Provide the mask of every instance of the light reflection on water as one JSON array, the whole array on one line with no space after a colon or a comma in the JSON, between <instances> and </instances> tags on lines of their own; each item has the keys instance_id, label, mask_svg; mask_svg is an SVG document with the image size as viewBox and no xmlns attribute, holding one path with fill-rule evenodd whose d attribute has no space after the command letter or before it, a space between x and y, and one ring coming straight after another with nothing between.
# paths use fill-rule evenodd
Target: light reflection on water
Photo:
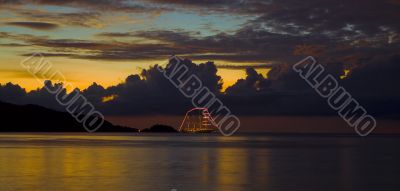
<instances>
[{"instance_id":1,"label":"light reflection on water","mask_svg":"<svg viewBox=\"0 0 400 191\"><path fill-rule=\"evenodd\" d=\"M400 142L397 138L370 138L366 139L330 137L315 138L311 137L276 137L247 135L230 137L210 136L143 135L95 134L97 135L77 134L2 134L0 138L0 190L147 190L241 190L383 190L398 190L399 186L397 179L400 175L399 161L400 157L398 146Z\"/></svg>"}]
</instances>

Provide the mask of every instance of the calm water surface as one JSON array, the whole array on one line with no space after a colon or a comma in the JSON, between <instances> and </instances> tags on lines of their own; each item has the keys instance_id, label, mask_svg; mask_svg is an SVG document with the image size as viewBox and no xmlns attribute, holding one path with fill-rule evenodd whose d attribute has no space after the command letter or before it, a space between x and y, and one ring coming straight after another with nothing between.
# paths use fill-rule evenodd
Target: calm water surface
<instances>
[{"instance_id":1,"label":"calm water surface","mask_svg":"<svg viewBox=\"0 0 400 191\"><path fill-rule=\"evenodd\" d=\"M320 137L294 136L269 136L260 134L246 135L239 135L231 137L192 135L100 134L4 134L0 134L0 190L137 190L150 191L155 190L176 191L197 190L205 191L220 190L228 191L243 190L390 190L400 190L400 138L393 137L389 138L375 137L362 138L352 137Z\"/></svg>"}]
</instances>

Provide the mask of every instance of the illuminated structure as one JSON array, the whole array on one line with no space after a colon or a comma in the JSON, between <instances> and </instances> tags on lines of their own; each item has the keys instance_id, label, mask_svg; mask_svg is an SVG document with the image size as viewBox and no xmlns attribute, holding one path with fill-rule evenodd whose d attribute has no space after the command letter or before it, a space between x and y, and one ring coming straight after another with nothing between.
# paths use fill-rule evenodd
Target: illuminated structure
<instances>
[{"instance_id":1,"label":"illuminated structure","mask_svg":"<svg viewBox=\"0 0 400 191\"><path fill-rule=\"evenodd\" d=\"M193 108L187 112L183 120L179 129L180 132L191 133L209 133L217 130L217 127L213 124L215 124L207 108Z\"/></svg>"}]
</instances>

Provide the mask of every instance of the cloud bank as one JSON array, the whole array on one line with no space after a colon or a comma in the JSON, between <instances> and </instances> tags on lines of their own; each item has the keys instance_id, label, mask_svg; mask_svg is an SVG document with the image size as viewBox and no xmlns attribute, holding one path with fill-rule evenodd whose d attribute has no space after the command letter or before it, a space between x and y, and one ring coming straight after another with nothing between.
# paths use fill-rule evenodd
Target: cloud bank
<instances>
[{"instance_id":1,"label":"cloud bank","mask_svg":"<svg viewBox=\"0 0 400 191\"><path fill-rule=\"evenodd\" d=\"M291 69L291 65L272 65L267 78L256 72L254 68L246 68L246 78L238 80L235 84L227 88L225 92L221 91L223 81L217 74L218 69L213 62L197 64L185 58L181 63L189 67L190 74L194 74L200 78L205 86L217 95L232 112L238 115L299 115L303 116L324 115L334 115L333 111L329 108L324 99L320 97ZM78 90L99 110L108 115L152 115L156 114L169 115L181 114L192 107L191 102L180 93L156 68L156 65L147 69L143 69L140 74L131 75L127 77L123 83L106 88L96 83L83 90ZM345 78L338 81L374 116L391 117L398 116L400 112L396 109L400 106L400 92L396 86L400 81L399 73L400 55L396 55L389 58L374 59L355 69ZM56 109L62 109L55 101L54 96L49 94L44 87L30 92L26 91L16 84L9 83L0 86L0 100L20 104L36 104ZM338 79L345 74L344 70L346 66L342 63L322 63L327 71ZM63 84L54 84L48 81L45 85L54 88Z\"/></svg>"}]
</instances>

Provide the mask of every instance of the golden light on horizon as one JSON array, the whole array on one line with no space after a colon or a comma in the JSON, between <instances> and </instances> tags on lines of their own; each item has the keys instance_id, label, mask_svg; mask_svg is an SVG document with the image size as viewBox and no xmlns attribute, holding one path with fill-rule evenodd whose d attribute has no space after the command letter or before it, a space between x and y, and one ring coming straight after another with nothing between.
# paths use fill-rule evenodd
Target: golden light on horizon
<instances>
[{"instance_id":1,"label":"golden light on horizon","mask_svg":"<svg viewBox=\"0 0 400 191\"><path fill-rule=\"evenodd\" d=\"M350 72L350 70L348 69L346 69L342 72L344 72L344 75L340 76L340 79L344 79L347 78Z\"/></svg>"},{"instance_id":2,"label":"golden light on horizon","mask_svg":"<svg viewBox=\"0 0 400 191\"><path fill-rule=\"evenodd\" d=\"M118 96L119 95L112 94L114 95L110 95L108 96L102 97L102 102L104 103L109 102L116 99Z\"/></svg>"},{"instance_id":3,"label":"golden light on horizon","mask_svg":"<svg viewBox=\"0 0 400 191\"><path fill-rule=\"evenodd\" d=\"M165 64L168 60L150 60L128 61L91 60L81 59L75 59L63 57L45 57L46 60L50 62L53 68L52 69L60 72L65 76L66 80L71 86L66 87L67 91L69 92L76 88L82 90L87 88L94 83L97 83L105 88L123 83L129 75L140 74L142 69L146 69L156 64ZM4 69L1 71L2 77L0 80L0 84L5 84L9 82L20 85L23 88L28 92L42 88L45 80L48 79L37 79L20 66L20 62L26 58L22 56L19 56L9 60L12 65L8 69ZM217 75L221 76L223 83L222 91L224 92L226 88L235 84L237 80L246 78L246 72L244 68L218 68ZM247 65L251 66L250 63L229 63L225 61L217 60L213 63L223 65ZM269 70L269 68L260 68L256 71L266 77ZM115 98L116 97L107 97L102 100L106 102ZM194 63L203 63L207 61L195 60Z\"/></svg>"}]
</instances>

